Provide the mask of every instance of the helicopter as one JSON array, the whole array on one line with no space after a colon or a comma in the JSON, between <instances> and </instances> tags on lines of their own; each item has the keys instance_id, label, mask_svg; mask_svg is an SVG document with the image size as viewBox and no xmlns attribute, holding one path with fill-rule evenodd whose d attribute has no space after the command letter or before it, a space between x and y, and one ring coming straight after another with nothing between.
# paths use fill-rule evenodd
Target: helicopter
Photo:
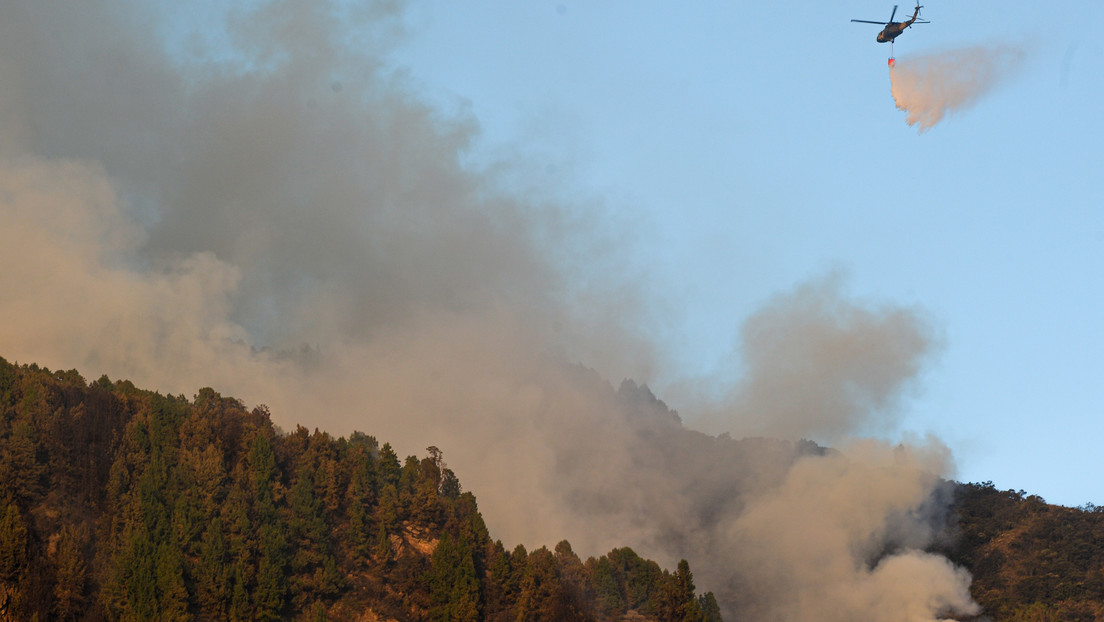
<instances>
[{"instance_id":1,"label":"helicopter","mask_svg":"<svg viewBox=\"0 0 1104 622\"><path fill-rule=\"evenodd\" d=\"M885 22L866 20L852 19L851 22L867 23L884 25L883 30L878 33L876 40L881 43L890 42L892 47L894 39L901 35L905 29L910 27L914 23L931 23L926 20L918 19L919 12L922 6L917 4L912 18L902 22L895 22L893 21L898 5L894 5L890 20Z\"/></svg>"}]
</instances>

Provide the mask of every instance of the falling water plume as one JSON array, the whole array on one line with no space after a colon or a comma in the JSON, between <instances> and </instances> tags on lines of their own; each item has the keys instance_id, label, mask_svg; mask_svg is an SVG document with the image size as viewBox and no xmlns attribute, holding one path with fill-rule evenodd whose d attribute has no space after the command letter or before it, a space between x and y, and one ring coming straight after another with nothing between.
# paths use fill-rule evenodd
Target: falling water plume
<instances>
[{"instance_id":1,"label":"falling water plume","mask_svg":"<svg viewBox=\"0 0 1104 622\"><path fill-rule=\"evenodd\" d=\"M911 126L918 125L919 133L924 133L941 121L946 114L970 107L1022 67L1028 51L1025 46L1004 44L955 49L933 54L897 60L889 64L892 94L898 109L907 112L906 122Z\"/></svg>"}]
</instances>

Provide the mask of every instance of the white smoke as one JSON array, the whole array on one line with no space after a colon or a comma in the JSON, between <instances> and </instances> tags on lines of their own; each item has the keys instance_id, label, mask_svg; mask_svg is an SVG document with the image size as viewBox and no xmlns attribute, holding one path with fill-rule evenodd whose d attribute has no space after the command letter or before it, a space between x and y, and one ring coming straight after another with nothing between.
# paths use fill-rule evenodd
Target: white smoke
<instances>
[{"instance_id":1,"label":"white smoke","mask_svg":"<svg viewBox=\"0 0 1104 622\"><path fill-rule=\"evenodd\" d=\"M1028 56L1029 49L1026 45L1001 44L956 49L932 54L898 59L889 66L892 94L898 109L907 112L906 122L911 126L917 126L920 133L926 132L952 112L967 109L1018 71Z\"/></svg>"},{"instance_id":2,"label":"white smoke","mask_svg":"<svg viewBox=\"0 0 1104 622\"><path fill-rule=\"evenodd\" d=\"M946 470L946 450L936 441L905 447L865 441L848 446L844 452L802 458L795 463L779 486L751 500L746 510L734 518L728 529L730 550L742 566L756 570L739 572L748 601L742 610L747 619L783 622L789 620L828 622L913 620L928 621L952 614L971 615L980 612L969 593L970 576L941 557L922 552L933 540L929 516L924 515L939 484L937 474Z\"/></svg>"}]
</instances>

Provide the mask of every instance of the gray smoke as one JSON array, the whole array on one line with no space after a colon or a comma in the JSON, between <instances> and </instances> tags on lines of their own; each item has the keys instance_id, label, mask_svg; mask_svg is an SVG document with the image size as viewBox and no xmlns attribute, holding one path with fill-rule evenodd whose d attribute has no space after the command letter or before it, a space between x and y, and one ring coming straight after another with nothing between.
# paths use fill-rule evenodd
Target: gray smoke
<instances>
[{"instance_id":1,"label":"gray smoke","mask_svg":"<svg viewBox=\"0 0 1104 622\"><path fill-rule=\"evenodd\" d=\"M613 388L608 378L646 380L665 363L648 335L657 320L649 289L617 268L633 250L615 244L616 223L593 208L511 192L496 168L478 169L460 164L478 130L476 119L432 109L384 67L387 47L402 33L402 5L376 1L352 10L314 0L276 1L230 15L214 40L192 35L171 55L159 41L168 25L156 4L71 2L8 2L0 10L0 354L8 359L132 380L140 386L190 395L203 385L270 408L277 423L374 434L408 454L436 444L479 501L495 537L536 547L567 537L581 554L599 554L626 544L669 565L687 556L702 588L718 590L728 612L750 612L765 620L824 620L823 602L844 619L886 619L886 612L905 612L918 621L972 609L965 573L922 551L935 535L930 527L942 476L951 474L947 451L930 439L895 447L851 437L895 430L894 411L936 341L923 318L911 309L849 302L834 275L780 295L746 323L741 350L746 370L723 400L686 399L694 419L737 436L770 434L778 439L735 439L695 432L646 388L630 381ZM828 452L801 438L834 443Z\"/></svg>"},{"instance_id":2,"label":"gray smoke","mask_svg":"<svg viewBox=\"0 0 1104 622\"><path fill-rule=\"evenodd\" d=\"M744 323L738 355L745 361L743 376L714 414L744 434L796 439L804 437L835 444L859 434L880 434L894 431L898 425L899 402L907 393L927 357L940 343L919 310L895 306L869 307L848 300L842 295L843 275L833 273L774 298Z\"/></svg>"}]
</instances>

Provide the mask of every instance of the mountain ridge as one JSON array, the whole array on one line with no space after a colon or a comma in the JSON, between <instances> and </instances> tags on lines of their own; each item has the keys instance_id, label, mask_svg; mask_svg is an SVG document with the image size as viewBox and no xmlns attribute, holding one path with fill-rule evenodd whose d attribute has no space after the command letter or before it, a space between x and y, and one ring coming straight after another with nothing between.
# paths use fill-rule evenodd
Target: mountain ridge
<instances>
[{"instance_id":1,"label":"mountain ridge","mask_svg":"<svg viewBox=\"0 0 1104 622\"><path fill-rule=\"evenodd\" d=\"M464 491L437 447L429 446L425 457L400 459L390 446L360 432L339 438L301 427L281 434L263 405L251 409L206 387L191 400L138 389L130 381L84 380L76 370L52 372L36 365L13 365L0 358L0 619L7 620L543 620L721 620L713 594L696 594L688 562L670 571L624 547L582 561L566 542L529 551L491 539L472 493Z\"/></svg>"}]
</instances>

